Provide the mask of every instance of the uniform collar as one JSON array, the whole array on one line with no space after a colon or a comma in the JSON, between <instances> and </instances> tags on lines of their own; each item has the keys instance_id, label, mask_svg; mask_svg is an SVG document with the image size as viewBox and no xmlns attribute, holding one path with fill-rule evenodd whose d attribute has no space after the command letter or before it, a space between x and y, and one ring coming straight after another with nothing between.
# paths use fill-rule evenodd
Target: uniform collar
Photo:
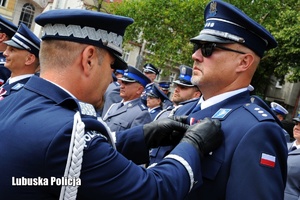
<instances>
[{"instance_id":1,"label":"uniform collar","mask_svg":"<svg viewBox=\"0 0 300 200\"><path fill-rule=\"evenodd\" d=\"M246 91L249 90L246 88L242 88L240 89L224 93L210 98L206 100L203 99L203 97L202 95L199 101L198 104L201 104L201 110L216 104L220 102L233 96Z\"/></svg>"},{"instance_id":2,"label":"uniform collar","mask_svg":"<svg viewBox=\"0 0 300 200\"><path fill-rule=\"evenodd\" d=\"M11 84L15 82L19 81L26 78L33 76L35 74L26 74L18 76L11 78L10 78L7 80L9 84Z\"/></svg>"}]
</instances>

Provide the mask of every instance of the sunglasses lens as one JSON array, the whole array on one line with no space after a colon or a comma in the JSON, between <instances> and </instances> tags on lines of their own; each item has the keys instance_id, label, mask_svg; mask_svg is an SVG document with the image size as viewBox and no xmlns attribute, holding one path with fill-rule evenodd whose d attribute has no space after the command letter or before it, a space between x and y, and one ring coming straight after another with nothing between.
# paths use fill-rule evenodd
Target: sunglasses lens
<instances>
[{"instance_id":1,"label":"sunglasses lens","mask_svg":"<svg viewBox=\"0 0 300 200\"><path fill-rule=\"evenodd\" d=\"M200 50L201 46L202 45L194 43L193 46L194 44L193 49L193 53L195 53L199 48Z\"/></svg>"},{"instance_id":2,"label":"sunglasses lens","mask_svg":"<svg viewBox=\"0 0 300 200\"><path fill-rule=\"evenodd\" d=\"M204 45L203 43L201 50L202 54L204 57L208 57L212 55L214 48L214 47L213 43L205 43Z\"/></svg>"},{"instance_id":3,"label":"sunglasses lens","mask_svg":"<svg viewBox=\"0 0 300 200\"><path fill-rule=\"evenodd\" d=\"M206 43L202 44L194 44L194 52L195 52L199 49L201 49L201 52L204 57L208 57L212 55L214 48L214 43Z\"/></svg>"}]
</instances>

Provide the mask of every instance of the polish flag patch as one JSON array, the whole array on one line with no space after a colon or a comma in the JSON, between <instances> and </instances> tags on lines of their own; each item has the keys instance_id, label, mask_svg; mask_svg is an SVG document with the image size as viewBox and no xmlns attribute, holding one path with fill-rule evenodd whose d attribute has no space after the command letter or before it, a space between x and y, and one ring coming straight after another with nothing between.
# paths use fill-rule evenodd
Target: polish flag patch
<instances>
[{"instance_id":1,"label":"polish flag patch","mask_svg":"<svg viewBox=\"0 0 300 200\"><path fill-rule=\"evenodd\" d=\"M275 166L276 161L276 157L265 153L262 153L260 161L260 164L266 166L274 168Z\"/></svg>"}]
</instances>

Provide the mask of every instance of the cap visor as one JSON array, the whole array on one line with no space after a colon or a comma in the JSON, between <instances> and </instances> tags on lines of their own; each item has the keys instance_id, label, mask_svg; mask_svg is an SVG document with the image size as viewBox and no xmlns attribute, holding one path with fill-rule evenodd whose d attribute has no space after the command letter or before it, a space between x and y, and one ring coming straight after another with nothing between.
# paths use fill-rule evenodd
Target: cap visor
<instances>
[{"instance_id":1,"label":"cap visor","mask_svg":"<svg viewBox=\"0 0 300 200\"><path fill-rule=\"evenodd\" d=\"M193 43L206 42L226 43L234 43L234 41L230 40L215 36L206 34L203 34L199 35L189 40Z\"/></svg>"},{"instance_id":2,"label":"cap visor","mask_svg":"<svg viewBox=\"0 0 300 200\"><path fill-rule=\"evenodd\" d=\"M119 78L117 79L125 82L131 82L129 83L138 82L136 80L125 78L127 77L121 77L123 78Z\"/></svg>"},{"instance_id":3,"label":"cap visor","mask_svg":"<svg viewBox=\"0 0 300 200\"><path fill-rule=\"evenodd\" d=\"M113 65L112 64L112 69L119 69L126 70L128 67L127 63L119 56L115 53L111 53L114 55L115 59L115 61Z\"/></svg>"},{"instance_id":4,"label":"cap visor","mask_svg":"<svg viewBox=\"0 0 300 200\"><path fill-rule=\"evenodd\" d=\"M160 98L155 95L151 93L146 93L147 96L151 97Z\"/></svg>"},{"instance_id":5,"label":"cap visor","mask_svg":"<svg viewBox=\"0 0 300 200\"><path fill-rule=\"evenodd\" d=\"M20 49L24 49L24 48L16 43L12 40L7 40L9 41L4 41L4 43L8 45L9 46L10 46Z\"/></svg>"},{"instance_id":6,"label":"cap visor","mask_svg":"<svg viewBox=\"0 0 300 200\"><path fill-rule=\"evenodd\" d=\"M293 121L298 122L300 122L300 118L293 118Z\"/></svg>"},{"instance_id":7,"label":"cap visor","mask_svg":"<svg viewBox=\"0 0 300 200\"><path fill-rule=\"evenodd\" d=\"M177 80L172 82L175 83L175 84L187 87L194 87L194 85L190 84L188 84L181 82Z\"/></svg>"}]
</instances>

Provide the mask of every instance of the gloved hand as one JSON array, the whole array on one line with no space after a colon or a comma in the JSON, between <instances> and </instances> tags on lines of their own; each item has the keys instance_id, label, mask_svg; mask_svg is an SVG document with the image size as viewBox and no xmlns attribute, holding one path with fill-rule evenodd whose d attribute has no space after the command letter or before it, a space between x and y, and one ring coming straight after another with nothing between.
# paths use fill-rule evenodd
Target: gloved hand
<instances>
[{"instance_id":1,"label":"gloved hand","mask_svg":"<svg viewBox=\"0 0 300 200\"><path fill-rule=\"evenodd\" d=\"M148 148L155 148L160 146L173 145L178 144L178 143L182 138L186 130L188 129L189 125L185 124L185 120L186 122L187 116L173 116L173 117L161 119L154 121L143 126L144 134L145 141Z\"/></svg>"},{"instance_id":2,"label":"gloved hand","mask_svg":"<svg viewBox=\"0 0 300 200\"><path fill-rule=\"evenodd\" d=\"M216 149L216 148L220 146L223 140L223 135L220 130L221 128L221 124L219 120L206 118L200 122L193 125L188 128L185 135L180 142L187 142L193 145L197 150L201 157Z\"/></svg>"}]
</instances>

